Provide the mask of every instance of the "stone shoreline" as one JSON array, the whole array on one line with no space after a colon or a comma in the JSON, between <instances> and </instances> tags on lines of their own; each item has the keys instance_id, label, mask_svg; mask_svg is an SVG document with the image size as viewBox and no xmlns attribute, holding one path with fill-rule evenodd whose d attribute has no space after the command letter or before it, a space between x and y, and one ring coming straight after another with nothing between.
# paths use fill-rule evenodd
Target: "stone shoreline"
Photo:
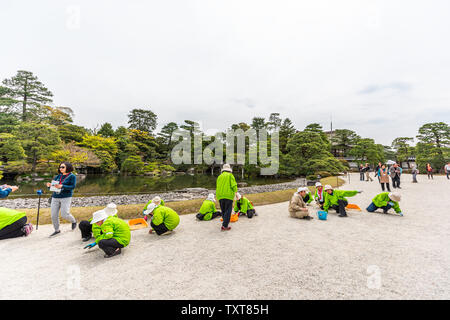
<instances>
[{"instance_id":1,"label":"stone shoreline","mask_svg":"<svg viewBox=\"0 0 450 320\"><path fill-rule=\"evenodd\" d=\"M215 190L209 190L205 188L187 188L182 190L160 193L154 193L134 195L115 195L105 196L75 197L72 198L72 207L106 206L109 203L113 202L118 205L142 204L147 202L153 197L157 195L161 197L165 202L188 200L203 198L207 197L208 193L215 193ZM302 177L291 182L245 187L238 187L240 194L250 194L277 191L297 188L301 186L306 186L306 180ZM13 209L36 209L38 206L38 198L16 198L14 199L8 199L0 200L0 207L5 207ZM49 208L48 197L41 199L41 208Z\"/></svg>"}]
</instances>

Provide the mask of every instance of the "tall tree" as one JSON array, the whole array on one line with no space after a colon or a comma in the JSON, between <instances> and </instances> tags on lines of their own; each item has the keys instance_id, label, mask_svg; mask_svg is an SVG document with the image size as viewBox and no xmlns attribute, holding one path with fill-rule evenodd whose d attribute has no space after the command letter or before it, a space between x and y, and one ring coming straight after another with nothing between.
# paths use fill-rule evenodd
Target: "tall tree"
<instances>
[{"instance_id":1,"label":"tall tree","mask_svg":"<svg viewBox=\"0 0 450 320\"><path fill-rule=\"evenodd\" d=\"M444 165L444 164L450 160L450 126L443 122L439 122L435 123L427 123L420 128L417 137L419 139L416 148L417 161L420 167L424 170L426 163L431 163L434 168L441 169Z\"/></svg>"},{"instance_id":2,"label":"tall tree","mask_svg":"<svg viewBox=\"0 0 450 320\"><path fill-rule=\"evenodd\" d=\"M32 108L52 102L51 96L53 96L52 92L45 87L32 72L21 70L19 70L15 76L10 79L5 79L3 83L10 91L10 96L20 104L22 108L22 120L26 121Z\"/></svg>"},{"instance_id":3,"label":"tall tree","mask_svg":"<svg viewBox=\"0 0 450 320\"><path fill-rule=\"evenodd\" d=\"M266 128L271 131L277 131L280 127L282 123L282 119L280 117L280 113L271 113L269 117L269 120L266 125Z\"/></svg>"},{"instance_id":4,"label":"tall tree","mask_svg":"<svg viewBox=\"0 0 450 320\"><path fill-rule=\"evenodd\" d=\"M346 157L349 151L356 143L360 138L354 131L346 129L336 129L333 133L331 140L332 150L333 155L336 156Z\"/></svg>"},{"instance_id":5,"label":"tall tree","mask_svg":"<svg viewBox=\"0 0 450 320\"><path fill-rule=\"evenodd\" d=\"M261 130L266 128L266 123L264 118L262 117L254 117L252 120L251 127L256 130Z\"/></svg>"},{"instance_id":6,"label":"tall tree","mask_svg":"<svg viewBox=\"0 0 450 320\"><path fill-rule=\"evenodd\" d=\"M128 119L129 128L147 132L151 134L156 129L157 123L157 115L150 110L140 109L132 109L128 115Z\"/></svg>"},{"instance_id":7,"label":"tall tree","mask_svg":"<svg viewBox=\"0 0 450 320\"><path fill-rule=\"evenodd\" d=\"M159 134L157 135L162 138L161 139L162 143L167 146L168 149L171 146L172 142L172 136L174 132L178 129L178 127L177 123L173 122L169 122L168 124L164 125Z\"/></svg>"},{"instance_id":8,"label":"tall tree","mask_svg":"<svg viewBox=\"0 0 450 320\"><path fill-rule=\"evenodd\" d=\"M115 133L115 132L111 124L107 122L103 124L100 129L97 133L98 134L104 137L113 137Z\"/></svg>"},{"instance_id":9,"label":"tall tree","mask_svg":"<svg viewBox=\"0 0 450 320\"><path fill-rule=\"evenodd\" d=\"M394 139L391 145L394 150L395 150L396 154L396 161L399 163L406 161L412 154L413 149L410 145L409 143L413 142L415 138L409 137L399 137L395 139Z\"/></svg>"},{"instance_id":10,"label":"tall tree","mask_svg":"<svg viewBox=\"0 0 450 320\"><path fill-rule=\"evenodd\" d=\"M279 138L280 152L284 155L287 151L287 144L289 140L296 132L296 130L292 122L289 118L285 118L287 119L284 119L282 125L281 123L279 134Z\"/></svg>"}]
</instances>

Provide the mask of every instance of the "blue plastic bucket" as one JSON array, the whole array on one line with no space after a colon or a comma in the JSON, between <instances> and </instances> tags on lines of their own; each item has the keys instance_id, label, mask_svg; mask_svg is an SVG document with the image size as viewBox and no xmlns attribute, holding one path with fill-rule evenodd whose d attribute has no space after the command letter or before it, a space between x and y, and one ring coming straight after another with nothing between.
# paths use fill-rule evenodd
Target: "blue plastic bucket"
<instances>
[{"instance_id":1,"label":"blue plastic bucket","mask_svg":"<svg viewBox=\"0 0 450 320\"><path fill-rule=\"evenodd\" d=\"M327 212L325 211L319 211L317 212L319 220L327 220Z\"/></svg>"}]
</instances>

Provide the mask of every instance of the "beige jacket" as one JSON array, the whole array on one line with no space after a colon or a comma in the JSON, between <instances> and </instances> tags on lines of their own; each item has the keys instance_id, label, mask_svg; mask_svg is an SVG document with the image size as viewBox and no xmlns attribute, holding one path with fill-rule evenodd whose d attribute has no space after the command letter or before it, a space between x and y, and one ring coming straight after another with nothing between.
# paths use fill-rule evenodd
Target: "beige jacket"
<instances>
[{"instance_id":1,"label":"beige jacket","mask_svg":"<svg viewBox=\"0 0 450 320\"><path fill-rule=\"evenodd\" d=\"M289 212L295 212L299 211L303 208L307 208L306 204L303 200L299 193L294 193L289 203Z\"/></svg>"}]
</instances>

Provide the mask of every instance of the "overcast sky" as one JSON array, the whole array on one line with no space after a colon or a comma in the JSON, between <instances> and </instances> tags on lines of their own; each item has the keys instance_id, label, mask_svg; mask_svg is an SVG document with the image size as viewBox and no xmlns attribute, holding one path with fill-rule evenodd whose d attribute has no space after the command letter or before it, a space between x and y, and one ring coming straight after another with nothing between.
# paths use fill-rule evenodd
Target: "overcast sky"
<instances>
[{"instance_id":1,"label":"overcast sky","mask_svg":"<svg viewBox=\"0 0 450 320\"><path fill-rule=\"evenodd\" d=\"M115 127L126 124L128 111L134 108L149 108L158 115L158 128L170 121L180 123L187 119L201 122L205 131L223 130L234 123L251 121L254 116L268 117L271 112L279 112L282 118L289 117L298 129L303 129L308 123L317 122L329 131L331 116L334 128L350 128L362 136L374 138L377 143L389 144L397 136L415 136L419 127L426 122L450 121L450 0L415 1L411 0L341 0L277 1L251 0L166 0L162 1L64 0L44 1L2 0L0 15L1 40L0 79L9 78L19 70L32 71L54 93L54 106L70 106L75 112L75 123L91 128L108 121Z\"/></svg>"}]
</instances>

